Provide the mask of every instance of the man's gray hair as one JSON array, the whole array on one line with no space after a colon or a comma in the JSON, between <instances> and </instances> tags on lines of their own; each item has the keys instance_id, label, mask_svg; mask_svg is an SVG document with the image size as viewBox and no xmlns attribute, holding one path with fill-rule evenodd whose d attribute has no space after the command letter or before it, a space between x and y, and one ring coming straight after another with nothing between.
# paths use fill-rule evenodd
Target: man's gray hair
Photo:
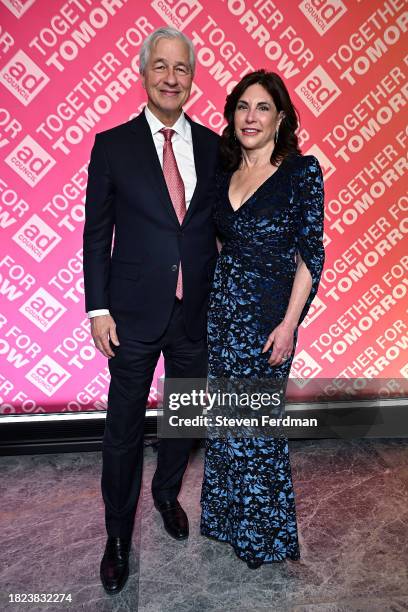
<instances>
[{"instance_id":1,"label":"man's gray hair","mask_svg":"<svg viewBox=\"0 0 408 612\"><path fill-rule=\"evenodd\" d=\"M144 41L140 50L139 68L141 74L144 74L149 58L151 51L160 38L172 39L177 38L183 41L187 45L189 52L189 62L192 73L194 74L195 70L195 53L192 41L182 32L172 27L161 27L150 34Z\"/></svg>"}]
</instances>

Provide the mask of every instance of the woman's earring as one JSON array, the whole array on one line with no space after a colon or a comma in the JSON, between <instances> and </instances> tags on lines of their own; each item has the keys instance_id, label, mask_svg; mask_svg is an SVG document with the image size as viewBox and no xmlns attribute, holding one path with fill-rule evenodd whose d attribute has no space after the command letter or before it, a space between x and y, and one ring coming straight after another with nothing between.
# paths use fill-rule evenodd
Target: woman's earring
<instances>
[{"instance_id":1,"label":"woman's earring","mask_svg":"<svg viewBox=\"0 0 408 612\"><path fill-rule=\"evenodd\" d=\"M279 135L279 125L275 132L274 137L274 143L277 144L278 139Z\"/></svg>"}]
</instances>

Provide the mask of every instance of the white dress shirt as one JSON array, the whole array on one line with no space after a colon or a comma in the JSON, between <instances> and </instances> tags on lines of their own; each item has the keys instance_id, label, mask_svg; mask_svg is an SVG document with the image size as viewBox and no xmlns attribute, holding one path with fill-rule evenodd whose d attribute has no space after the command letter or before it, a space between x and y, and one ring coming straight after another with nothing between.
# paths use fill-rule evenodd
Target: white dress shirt
<instances>
[{"instance_id":1,"label":"white dress shirt","mask_svg":"<svg viewBox=\"0 0 408 612\"><path fill-rule=\"evenodd\" d=\"M186 208L188 209L190 203L195 189L197 180L194 159L191 125L186 118L183 110L180 116L171 128L175 131L172 138L173 149L179 171L185 187L185 192ZM155 146L161 166L163 166L164 135L159 131L163 128L167 127L146 106L144 110L146 119L150 128ZM89 318L100 315L110 314L109 309L96 309L87 312Z\"/></svg>"}]
</instances>

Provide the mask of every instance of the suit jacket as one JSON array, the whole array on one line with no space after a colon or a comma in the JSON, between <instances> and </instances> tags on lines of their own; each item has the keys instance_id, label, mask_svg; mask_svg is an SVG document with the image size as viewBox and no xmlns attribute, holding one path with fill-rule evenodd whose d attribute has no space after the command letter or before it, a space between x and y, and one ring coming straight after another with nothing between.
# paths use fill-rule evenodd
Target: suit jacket
<instances>
[{"instance_id":1,"label":"suit jacket","mask_svg":"<svg viewBox=\"0 0 408 612\"><path fill-rule=\"evenodd\" d=\"M185 217L180 226L172 204L147 120L143 112L133 120L96 135L90 161L85 206L86 216L83 236L84 256L85 306L87 311L102 308L109 308L113 318L126 322L126 331L141 341L154 341L165 331L174 305L178 265L181 260L183 276L183 315L188 335L193 341L206 335L206 315L209 293L217 256L215 229L213 220L214 176L217 161L219 136L188 118L191 125L197 184Z\"/></svg>"}]
</instances>

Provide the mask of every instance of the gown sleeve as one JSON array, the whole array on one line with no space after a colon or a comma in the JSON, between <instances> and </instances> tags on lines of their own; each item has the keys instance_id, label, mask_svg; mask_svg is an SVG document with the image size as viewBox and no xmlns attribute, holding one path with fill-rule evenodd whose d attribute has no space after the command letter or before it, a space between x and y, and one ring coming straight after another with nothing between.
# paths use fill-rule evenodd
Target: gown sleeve
<instances>
[{"instance_id":1,"label":"gown sleeve","mask_svg":"<svg viewBox=\"0 0 408 612\"><path fill-rule=\"evenodd\" d=\"M303 321L317 292L323 268L325 257L323 243L324 199L324 190L323 177L320 165L316 157L312 156L304 156L305 165L301 172L299 189L300 207L300 215L296 238L297 249L302 259L305 263L312 277L312 285L310 293L300 315L298 326Z\"/></svg>"}]
</instances>

